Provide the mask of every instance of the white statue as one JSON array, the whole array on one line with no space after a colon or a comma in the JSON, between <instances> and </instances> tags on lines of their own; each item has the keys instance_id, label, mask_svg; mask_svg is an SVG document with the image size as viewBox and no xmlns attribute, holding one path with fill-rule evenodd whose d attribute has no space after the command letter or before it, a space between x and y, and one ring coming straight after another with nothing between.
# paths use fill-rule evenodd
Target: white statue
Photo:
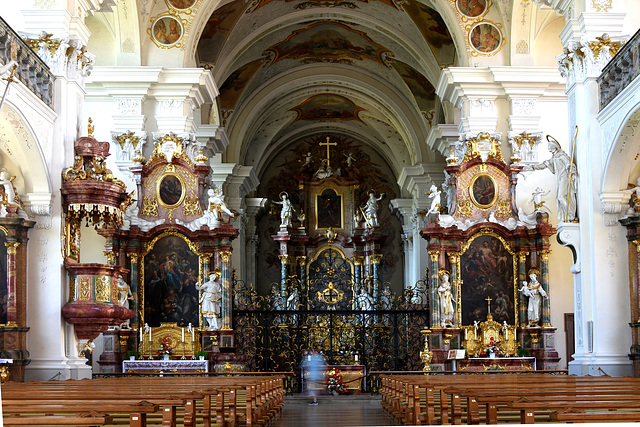
<instances>
[{"instance_id":1,"label":"white statue","mask_svg":"<svg viewBox=\"0 0 640 427\"><path fill-rule=\"evenodd\" d=\"M212 215L218 222L221 217L222 212L224 212L232 218L235 218L235 214L229 209L224 200L225 197L220 189L216 187L215 189L210 189L207 191L208 199L208 210Z\"/></svg>"},{"instance_id":2,"label":"white statue","mask_svg":"<svg viewBox=\"0 0 640 427\"><path fill-rule=\"evenodd\" d=\"M130 305L129 300L133 300L133 295L131 291L130 287L124 279L120 275L117 280L117 286L119 293L119 304L126 308L130 310ZM129 319L122 323L121 328L130 329L130 319Z\"/></svg>"},{"instance_id":3,"label":"white statue","mask_svg":"<svg viewBox=\"0 0 640 427\"><path fill-rule=\"evenodd\" d=\"M281 220L280 228L286 228L292 226L291 217L292 219L292 212L295 211L291 203L288 198L288 194L284 191L280 193L280 197L281 201L280 202L274 201L273 203L282 205L282 209L280 214Z\"/></svg>"},{"instance_id":4,"label":"white statue","mask_svg":"<svg viewBox=\"0 0 640 427\"><path fill-rule=\"evenodd\" d=\"M531 214L527 215L522 208L518 207L518 217L517 226L524 226L528 228L535 228L537 225L536 211Z\"/></svg>"},{"instance_id":5,"label":"white statue","mask_svg":"<svg viewBox=\"0 0 640 427\"><path fill-rule=\"evenodd\" d=\"M543 204L546 202L541 197L548 195L551 190L545 192L541 187L536 187L529 202L534 205L534 212L542 212L543 208L549 212L551 212L549 208Z\"/></svg>"},{"instance_id":6,"label":"white statue","mask_svg":"<svg viewBox=\"0 0 640 427\"><path fill-rule=\"evenodd\" d=\"M203 291L200 300L202 317L207 320L209 330L218 330L219 326L218 319L220 316L222 301L222 289L219 280L220 275L219 270L215 269L209 276L209 280L201 285L196 283L196 289Z\"/></svg>"},{"instance_id":7,"label":"white statue","mask_svg":"<svg viewBox=\"0 0 640 427\"><path fill-rule=\"evenodd\" d=\"M373 299L371 295L367 291L363 285L360 289L360 293L356 296L355 303L357 310L368 311L373 310Z\"/></svg>"},{"instance_id":8,"label":"white statue","mask_svg":"<svg viewBox=\"0 0 640 427\"><path fill-rule=\"evenodd\" d=\"M334 172L332 168L331 168L327 159L323 159L320 168L314 173L314 177L320 179L328 178L329 177L334 174Z\"/></svg>"},{"instance_id":9,"label":"white statue","mask_svg":"<svg viewBox=\"0 0 640 427\"><path fill-rule=\"evenodd\" d=\"M445 270L441 270L439 274L440 278L440 285L437 290L438 291L440 306L440 317L441 326L446 327L454 327L454 313L455 315L453 296L451 289L451 285L449 281L449 273Z\"/></svg>"},{"instance_id":10,"label":"white statue","mask_svg":"<svg viewBox=\"0 0 640 427\"><path fill-rule=\"evenodd\" d=\"M375 192L371 189L368 194L369 196L364 209L365 218L367 223L369 227L374 227L379 226L378 217L378 202L383 198L384 194L383 192L379 197L375 198Z\"/></svg>"},{"instance_id":11,"label":"white statue","mask_svg":"<svg viewBox=\"0 0 640 427\"><path fill-rule=\"evenodd\" d=\"M548 136L548 149L552 154L552 158L536 165L529 166L524 170L536 170L549 169L555 176L558 217L559 221L571 221L576 219L576 199L578 180L577 170L570 158L560 147L559 143L554 138Z\"/></svg>"},{"instance_id":12,"label":"white statue","mask_svg":"<svg viewBox=\"0 0 640 427\"><path fill-rule=\"evenodd\" d=\"M429 199L433 199L427 214L428 215L432 213L439 213L440 209L441 199L441 192L436 185L431 185L428 195Z\"/></svg>"},{"instance_id":13,"label":"white statue","mask_svg":"<svg viewBox=\"0 0 640 427\"><path fill-rule=\"evenodd\" d=\"M527 313L528 327L539 325L541 304L542 298L547 298L547 295L542 286L537 280L538 270L534 268L530 270L529 274L530 282L522 281L522 287L518 290L528 297L528 306Z\"/></svg>"},{"instance_id":14,"label":"white statue","mask_svg":"<svg viewBox=\"0 0 640 427\"><path fill-rule=\"evenodd\" d=\"M287 299L287 310L289 310L294 311L299 309L299 296L298 289L294 288Z\"/></svg>"},{"instance_id":15,"label":"white statue","mask_svg":"<svg viewBox=\"0 0 640 427\"><path fill-rule=\"evenodd\" d=\"M310 152L308 152L305 157L305 159L303 165L302 165L303 167L311 164L313 159L312 153Z\"/></svg>"},{"instance_id":16,"label":"white statue","mask_svg":"<svg viewBox=\"0 0 640 427\"><path fill-rule=\"evenodd\" d=\"M475 320L473 324L474 324L474 340L477 340L478 331L479 327L479 321L477 320Z\"/></svg>"},{"instance_id":17,"label":"white statue","mask_svg":"<svg viewBox=\"0 0 640 427\"><path fill-rule=\"evenodd\" d=\"M351 152L347 154L344 155L347 157L346 161L347 167L351 168L353 164L354 164L356 159L355 158Z\"/></svg>"},{"instance_id":18,"label":"white statue","mask_svg":"<svg viewBox=\"0 0 640 427\"><path fill-rule=\"evenodd\" d=\"M7 205L20 206L16 202L16 193L12 182L16 176L10 177L8 172L5 167L0 170L0 184L3 188L6 196L6 201Z\"/></svg>"}]
</instances>

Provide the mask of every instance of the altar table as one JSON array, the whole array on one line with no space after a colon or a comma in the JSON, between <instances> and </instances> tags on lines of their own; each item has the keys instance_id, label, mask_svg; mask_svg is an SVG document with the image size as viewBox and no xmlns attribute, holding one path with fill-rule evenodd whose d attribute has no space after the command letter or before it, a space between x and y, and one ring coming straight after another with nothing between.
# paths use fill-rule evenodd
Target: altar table
<instances>
[{"instance_id":1,"label":"altar table","mask_svg":"<svg viewBox=\"0 0 640 427\"><path fill-rule=\"evenodd\" d=\"M489 371L530 370L536 370L536 357L497 357L495 358L472 358L452 360L451 370L456 371L464 371L479 372Z\"/></svg>"},{"instance_id":2,"label":"altar table","mask_svg":"<svg viewBox=\"0 0 640 427\"><path fill-rule=\"evenodd\" d=\"M144 373L157 374L161 372L208 372L209 361L205 360L175 359L177 360L123 360L122 365L122 369L123 373Z\"/></svg>"},{"instance_id":3,"label":"altar table","mask_svg":"<svg viewBox=\"0 0 640 427\"><path fill-rule=\"evenodd\" d=\"M322 384L313 384L309 383L305 384L308 377L308 373L306 369L302 370L303 387L312 388L318 390L326 388L326 375L334 369L338 369L340 374L342 375L342 382L346 389L352 394L360 394L363 390L366 391L363 379L365 378L366 370L365 365L327 365L323 374L324 379Z\"/></svg>"}]
</instances>

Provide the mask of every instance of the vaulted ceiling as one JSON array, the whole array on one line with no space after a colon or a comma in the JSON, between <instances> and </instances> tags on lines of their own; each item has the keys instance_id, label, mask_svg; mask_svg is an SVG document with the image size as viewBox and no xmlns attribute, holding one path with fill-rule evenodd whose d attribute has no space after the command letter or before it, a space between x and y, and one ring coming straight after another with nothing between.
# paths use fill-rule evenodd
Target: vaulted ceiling
<instances>
[{"instance_id":1,"label":"vaulted ceiling","mask_svg":"<svg viewBox=\"0 0 640 427\"><path fill-rule=\"evenodd\" d=\"M288 147L301 141L327 137L352 140L376 150L398 175L403 167L440 158L426 148L425 141L430 125L440 116L441 106L434 89L442 68L459 63L456 45L443 19L429 1L405 0L257 0L251 3L232 1L218 7L210 16L198 42L197 60L200 65L211 69L220 89L219 105L221 120L231 139L230 156L245 165L253 165L260 176L266 167ZM442 2L452 9L455 3Z\"/></svg>"}]
</instances>

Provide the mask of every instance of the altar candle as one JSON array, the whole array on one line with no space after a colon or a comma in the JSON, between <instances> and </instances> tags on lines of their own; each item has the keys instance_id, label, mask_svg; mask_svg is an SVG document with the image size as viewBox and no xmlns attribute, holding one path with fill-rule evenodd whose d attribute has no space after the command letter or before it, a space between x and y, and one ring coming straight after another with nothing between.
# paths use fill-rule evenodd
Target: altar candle
<instances>
[{"instance_id":1,"label":"altar candle","mask_svg":"<svg viewBox=\"0 0 640 427\"><path fill-rule=\"evenodd\" d=\"M142 327L139 327L140 336L139 341L140 342L142 342L143 336L143 331Z\"/></svg>"},{"instance_id":2,"label":"altar candle","mask_svg":"<svg viewBox=\"0 0 640 427\"><path fill-rule=\"evenodd\" d=\"M184 344L184 328L182 328L182 341Z\"/></svg>"},{"instance_id":3,"label":"altar candle","mask_svg":"<svg viewBox=\"0 0 640 427\"><path fill-rule=\"evenodd\" d=\"M194 342L194 332L195 328L192 328L191 332L192 338L192 342Z\"/></svg>"},{"instance_id":4,"label":"altar candle","mask_svg":"<svg viewBox=\"0 0 640 427\"><path fill-rule=\"evenodd\" d=\"M505 329L505 340L508 341L508 329Z\"/></svg>"},{"instance_id":5,"label":"altar candle","mask_svg":"<svg viewBox=\"0 0 640 427\"><path fill-rule=\"evenodd\" d=\"M149 341L151 344L152 340L152 332L150 327L149 329Z\"/></svg>"},{"instance_id":6,"label":"altar candle","mask_svg":"<svg viewBox=\"0 0 640 427\"><path fill-rule=\"evenodd\" d=\"M465 329L465 340L468 340L468 329Z\"/></svg>"}]
</instances>

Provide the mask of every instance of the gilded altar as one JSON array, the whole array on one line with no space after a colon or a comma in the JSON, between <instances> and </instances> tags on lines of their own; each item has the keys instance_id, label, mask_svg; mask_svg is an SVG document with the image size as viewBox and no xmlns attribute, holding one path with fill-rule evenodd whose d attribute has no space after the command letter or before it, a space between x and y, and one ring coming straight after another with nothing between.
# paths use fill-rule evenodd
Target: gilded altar
<instances>
[{"instance_id":1,"label":"gilded altar","mask_svg":"<svg viewBox=\"0 0 640 427\"><path fill-rule=\"evenodd\" d=\"M462 345L469 357L478 357L486 355L491 351L487 351L492 345L498 349L498 354L504 356L513 356L517 353L516 327L505 323L501 324L493 320L493 316L489 313L485 321L477 324L465 326L462 327L463 335Z\"/></svg>"}]
</instances>

